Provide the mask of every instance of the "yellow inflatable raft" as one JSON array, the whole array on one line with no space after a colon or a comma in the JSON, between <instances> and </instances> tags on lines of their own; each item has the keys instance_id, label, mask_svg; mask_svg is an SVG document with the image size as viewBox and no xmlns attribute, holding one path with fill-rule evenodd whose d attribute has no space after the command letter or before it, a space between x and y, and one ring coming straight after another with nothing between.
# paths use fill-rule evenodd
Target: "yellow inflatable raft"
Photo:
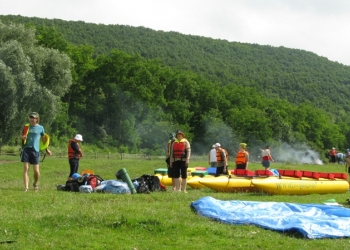
<instances>
[{"instance_id":1,"label":"yellow inflatable raft","mask_svg":"<svg viewBox=\"0 0 350 250\"><path fill-rule=\"evenodd\" d=\"M343 173L323 173L303 171L295 171L294 170L295 174L287 176L286 175L280 175L280 177L270 177L263 179L252 179L252 184L257 188L267 193L272 194L295 195L316 194L339 193L344 193L348 192L349 188L349 184L347 181L347 175ZM279 170L280 174L282 172ZM297 174L298 172L302 174Z\"/></svg>"}]
</instances>

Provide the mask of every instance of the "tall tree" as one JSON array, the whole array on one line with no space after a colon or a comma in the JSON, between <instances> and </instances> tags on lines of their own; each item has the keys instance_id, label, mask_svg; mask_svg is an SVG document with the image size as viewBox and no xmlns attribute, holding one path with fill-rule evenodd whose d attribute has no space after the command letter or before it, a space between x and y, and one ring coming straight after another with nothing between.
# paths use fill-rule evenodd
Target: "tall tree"
<instances>
[{"instance_id":1,"label":"tall tree","mask_svg":"<svg viewBox=\"0 0 350 250\"><path fill-rule=\"evenodd\" d=\"M35 30L31 28L26 28L22 25L17 25L13 24L5 25L0 22L0 87L2 90L0 93L0 129L1 145L9 143L14 138L18 135L23 124L27 120L27 116L30 111L38 111L42 118L41 121L45 126L51 124L60 110L60 99L67 91L72 81L70 68L71 64L70 58L54 49L44 48L38 45L35 36Z\"/></svg>"}]
</instances>

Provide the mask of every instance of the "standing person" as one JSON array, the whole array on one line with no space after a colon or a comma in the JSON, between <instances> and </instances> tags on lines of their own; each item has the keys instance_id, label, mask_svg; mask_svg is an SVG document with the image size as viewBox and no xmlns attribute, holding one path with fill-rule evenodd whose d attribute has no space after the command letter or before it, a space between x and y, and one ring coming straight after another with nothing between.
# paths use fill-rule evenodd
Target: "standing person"
<instances>
[{"instance_id":1,"label":"standing person","mask_svg":"<svg viewBox=\"0 0 350 250\"><path fill-rule=\"evenodd\" d=\"M173 168L173 176L175 184L175 191L181 191L181 186L184 193L187 193L186 189L187 181L187 170L191 154L191 149L189 141L185 138L185 134L180 130L179 129L176 133L176 138L173 143L172 146L170 158L170 167ZM182 182L180 187L180 185L180 174L181 172Z\"/></svg>"},{"instance_id":2,"label":"standing person","mask_svg":"<svg viewBox=\"0 0 350 250\"><path fill-rule=\"evenodd\" d=\"M45 144L47 139L45 136L45 132L44 127L39 124L40 119L38 112L31 112L29 115L29 126L25 126L20 137L22 140L23 149L21 155L21 161L24 165L24 169L23 178L25 187L24 191L27 192L29 187L29 168L31 163L33 166L34 176L34 180L33 185L34 191L39 191L38 183L40 175L39 165L40 153L40 139ZM46 152L51 156L51 151L46 148Z\"/></svg>"},{"instance_id":3,"label":"standing person","mask_svg":"<svg viewBox=\"0 0 350 250\"><path fill-rule=\"evenodd\" d=\"M344 158L345 158L343 153L342 152L338 152L336 156L338 164L344 164Z\"/></svg>"},{"instance_id":4,"label":"standing person","mask_svg":"<svg viewBox=\"0 0 350 250\"><path fill-rule=\"evenodd\" d=\"M247 144L245 143L240 143L239 146L239 150L236 157L236 169L248 169L249 158L249 154L247 150L246 152L246 148Z\"/></svg>"},{"instance_id":5,"label":"standing person","mask_svg":"<svg viewBox=\"0 0 350 250\"><path fill-rule=\"evenodd\" d=\"M335 163L336 162L336 158L337 152L335 148L333 147L329 152L330 157L330 161L331 163Z\"/></svg>"},{"instance_id":6,"label":"standing person","mask_svg":"<svg viewBox=\"0 0 350 250\"><path fill-rule=\"evenodd\" d=\"M83 138L81 134L76 134L76 136L72 139L69 140L68 147L68 156L70 168L70 172L69 175L68 180L73 180L73 179L72 175L78 172L79 164L79 160L83 155L81 148L79 143L83 141Z\"/></svg>"},{"instance_id":7,"label":"standing person","mask_svg":"<svg viewBox=\"0 0 350 250\"><path fill-rule=\"evenodd\" d=\"M216 144L212 145L212 149L209 151L208 160L210 167L217 167L216 149L216 145L214 145Z\"/></svg>"},{"instance_id":8,"label":"standing person","mask_svg":"<svg viewBox=\"0 0 350 250\"><path fill-rule=\"evenodd\" d=\"M172 190L175 191L176 189L175 185L175 181L173 177L173 168L170 167L170 158L172 145L175 140L175 133L171 133L169 136L170 141L169 139L167 146L167 151L166 158L168 173L168 177L171 178L172 178Z\"/></svg>"},{"instance_id":9,"label":"standing person","mask_svg":"<svg viewBox=\"0 0 350 250\"><path fill-rule=\"evenodd\" d=\"M267 145L265 149L261 149L262 162L261 162L263 166L266 169L264 170L269 170L270 166L270 161L274 161L271 155L270 147L268 146Z\"/></svg>"},{"instance_id":10,"label":"standing person","mask_svg":"<svg viewBox=\"0 0 350 250\"><path fill-rule=\"evenodd\" d=\"M216 143L215 146L216 150L217 166L216 175L214 176L219 176L224 173L224 169L227 165L227 160L225 150L221 148L221 144L220 143Z\"/></svg>"}]
</instances>

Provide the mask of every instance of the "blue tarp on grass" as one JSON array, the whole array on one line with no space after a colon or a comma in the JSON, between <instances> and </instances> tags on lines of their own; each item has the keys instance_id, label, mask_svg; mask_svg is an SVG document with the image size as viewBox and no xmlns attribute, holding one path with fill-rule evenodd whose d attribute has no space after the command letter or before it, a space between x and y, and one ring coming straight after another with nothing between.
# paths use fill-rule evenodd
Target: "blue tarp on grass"
<instances>
[{"instance_id":1,"label":"blue tarp on grass","mask_svg":"<svg viewBox=\"0 0 350 250\"><path fill-rule=\"evenodd\" d=\"M302 204L279 202L265 202L243 201L236 200L226 201L218 200L211 197L204 197L191 203L191 207L200 215L228 224L252 224L264 228L281 232L296 231L300 233L305 237L314 239L319 238L335 238L350 237L350 209L342 207L316 204Z\"/></svg>"}]
</instances>

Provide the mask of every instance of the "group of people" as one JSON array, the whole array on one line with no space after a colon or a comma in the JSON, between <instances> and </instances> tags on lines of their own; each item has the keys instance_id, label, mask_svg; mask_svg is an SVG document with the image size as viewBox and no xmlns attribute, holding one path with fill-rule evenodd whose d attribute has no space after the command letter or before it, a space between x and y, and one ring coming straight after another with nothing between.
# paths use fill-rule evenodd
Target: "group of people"
<instances>
[{"instance_id":1,"label":"group of people","mask_svg":"<svg viewBox=\"0 0 350 250\"><path fill-rule=\"evenodd\" d=\"M21 158L21 162L23 162L24 166L23 181L24 179L24 190L26 193L29 189L29 169L30 165L33 165L34 176L34 180L33 185L34 191L38 191L39 187L38 183L40 175L39 165L40 157L40 141L42 141L44 145L48 139L45 135L44 127L39 124L40 118L38 112L31 112L29 115L29 124L25 125L20 136L22 143ZM74 138L69 140L68 147L68 156L70 168L70 173L68 179L72 179L72 175L78 172L79 164L79 160L83 155L81 148L79 144L83 140L82 135L78 134ZM45 150L48 155L52 155L52 153L47 147Z\"/></svg>"},{"instance_id":2,"label":"group of people","mask_svg":"<svg viewBox=\"0 0 350 250\"><path fill-rule=\"evenodd\" d=\"M21 135L22 143L21 161L24 165L24 171L23 176L25 192L29 190L29 166L33 164L34 178L33 187L35 191L39 190L38 182L40 175L39 165L40 157L40 140L45 144L46 137L44 127L39 124L40 119L38 112L31 112L29 115L29 124L24 127ZM173 187L173 191L182 191L186 193L187 180L187 170L191 155L191 146L184 133L180 130L175 133L171 133L168 143L166 159L168 166L168 176L172 179ZM228 174L228 153L226 149L222 148L220 143L215 143L209 153L208 159L210 167L216 167L216 176L224 174ZM68 157L70 169L68 180L73 180L73 174L78 173L79 161L83 154L80 144L83 140L82 134L76 134L74 138L70 139L68 143ZM246 149L247 143L240 143L238 152L235 161L237 169L247 169L249 161L249 154ZM262 163L265 168L269 168L269 164L272 159L268 145L264 150L261 148L262 156ZM46 153L51 156L52 152L46 147Z\"/></svg>"},{"instance_id":3,"label":"group of people","mask_svg":"<svg viewBox=\"0 0 350 250\"><path fill-rule=\"evenodd\" d=\"M334 146L330 151L329 150L326 156L330 159L329 160L330 163L334 163L343 164L347 162L348 164L350 161L350 149L347 149L345 154L341 152L338 152Z\"/></svg>"}]
</instances>

